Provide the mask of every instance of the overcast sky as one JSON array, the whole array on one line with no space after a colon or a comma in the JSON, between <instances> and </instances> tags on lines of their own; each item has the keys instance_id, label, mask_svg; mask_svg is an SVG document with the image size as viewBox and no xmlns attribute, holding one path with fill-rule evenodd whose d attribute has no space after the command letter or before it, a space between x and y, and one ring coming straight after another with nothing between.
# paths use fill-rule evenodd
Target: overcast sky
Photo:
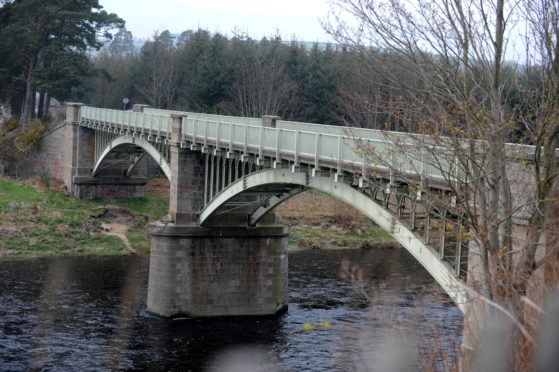
<instances>
[{"instance_id":1,"label":"overcast sky","mask_svg":"<svg viewBox=\"0 0 559 372\"><path fill-rule=\"evenodd\" d=\"M152 36L155 31L162 31L167 29L172 33L179 33L186 30L201 28L231 36L235 29L247 34L253 38L258 39L275 34L278 29L282 39L290 40L294 36L299 41L333 41L321 27L320 20L326 16L329 8L326 0L157 0L153 1L125 0L100 0L100 4L109 12L115 13L126 21L126 26L137 38L147 38Z\"/></svg>"}]
</instances>

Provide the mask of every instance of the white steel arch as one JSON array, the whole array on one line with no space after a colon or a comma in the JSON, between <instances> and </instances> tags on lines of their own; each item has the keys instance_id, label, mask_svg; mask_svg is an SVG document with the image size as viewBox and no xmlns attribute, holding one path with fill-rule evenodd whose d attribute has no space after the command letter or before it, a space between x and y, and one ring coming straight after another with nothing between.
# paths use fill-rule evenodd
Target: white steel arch
<instances>
[{"instance_id":1,"label":"white steel arch","mask_svg":"<svg viewBox=\"0 0 559 372\"><path fill-rule=\"evenodd\" d=\"M133 144L141 148L158 163L161 168L168 179L171 180L171 173L170 166L161 153L149 142L144 139L127 135L123 135L112 140L103 151L97 160L93 169L92 175L95 176L99 170L102 163L108 154L116 147L123 145Z\"/></svg>"},{"instance_id":2,"label":"white steel arch","mask_svg":"<svg viewBox=\"0 0 559 372\"><path fill-rule=\"evenodd\" d=\"M431 275L463 312L469 298L468 291L462 281L453 274L453 270L449 264L439 259L438 253L424 242L422 238L410 230L395 217L393 213L384 208L369 197L353 188L349 185L342 182L336 182L333 177L325 176L309 177L303 172L293 172L288 169L267 169L250 174L232 183L212 199L199 214L198 222L201 226L220 206L235 196L249 189L264 185L279 184L289 184L317 189L341 200L362 212L374 221L400 243Z\"/></svg>"}]
</instances>

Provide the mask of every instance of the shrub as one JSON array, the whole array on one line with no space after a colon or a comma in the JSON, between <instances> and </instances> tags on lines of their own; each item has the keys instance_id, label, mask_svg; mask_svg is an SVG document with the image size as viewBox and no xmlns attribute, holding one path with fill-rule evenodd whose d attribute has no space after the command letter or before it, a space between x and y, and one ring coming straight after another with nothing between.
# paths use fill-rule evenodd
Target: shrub
<instances>
[{"instance_id":1,"label":"shrub","mask_svg":"<svg viewBox=\"0 0 559 372\"><path fill-rule=\"evenodd\" d=\"M10 132L18 128L19 126L19 121L16 119L11 119L6 123L5 127L7 132Z\"/></svg>"},{"instance_id":2,"label":"shrub","mask_svg":"<svg viewBox=\"0 0 559 372\"><path fill-rule=\"evenodd\" d=\"M50 190L51 186L51 175L49 170L47 169L49 168L42 168L39 172L39 179L41 184L45 189Z\"/></svg>"},{"instance_id":3,"label":"shrub","mask_svg":"<svg viewBox=\"0 0 559 372\"><path fill-rule=\"evenodd\" d=\"M8 124L5 130L0 131L0 161L10 164L15 165L16 171L16 177L19 165L24 161L27 160L30 154L39 147L41 138L46 130L45 126L39 119L33 119L28 124L26 129L22 130L8 129L13 128L18 128L17 124L9 124L13 122L17 123L17 121L11 120Z\"/></svg>"}]
</instances>

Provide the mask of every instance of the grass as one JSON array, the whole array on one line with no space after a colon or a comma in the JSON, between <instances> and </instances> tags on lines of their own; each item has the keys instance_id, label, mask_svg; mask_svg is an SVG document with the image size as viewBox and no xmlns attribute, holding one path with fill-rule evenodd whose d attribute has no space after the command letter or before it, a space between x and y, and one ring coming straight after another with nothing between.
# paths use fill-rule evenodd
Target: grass
<instances>
[{"instance_id":1,"label":"grass","mask_svg":"<svg viewBox=\"0 0 559 372\"><path fill-rule=\"evenodd\" d=\"M365 228L358 233L351 231L348 232L341 229L331 228L326 228L319 226L292 226L289 241L289 245L305 248L310 246L314 243L320 244L315 248L350 248L361 247L367 244L392 241L391 236L382 229L377 226L370 226Z\"/></svg>"},{"instance_id":2,"label":"grass","mask_svg":"<svg viewBox=\"0 0 559 372\"><path fill-rule=\"evenodd\" d=\"M297 195L281 205L276 210L276 214L280 223L291 225L291 233L289 239L289 245L291 249L298 248L356 248L383 243L395 244L390 235L375 224L367 217L355 209L334 198L315 190L310 191Z\"/></svg>"},{"instance_id":3,"label":"grass","mask_svg":"<svg viewBox=\"0 0 559 372\"><path fill-rule=\"evenodd\" d=\"M38 188L17 180L6 178L0 178L0 256L89 255L113 255L130 254L119 238L102 234L100 225L111 221L103 215L105 205L111 204L133 213L133 220L126 235L135 249L140 252L149 252L149 240L145 232L146 225L167 213L168 203L167 198L151 195L137 200L107 200L101 199L87 200L77 199L60 193Z\"/></svg>"},{"instance_id":4,"label":"grass","mask_svg":"<svg viewBox=\"0 0 559 372\"><path fill-rule=\"evenodd\" d=\"M150 241L146 233L147 224L158 219L168 212L168 184L156 179L152 184L151 192L145 198L128 200L78 199L47 189L45 183L40 181L22 181L0 177L0 257L13 256L76 255L121 255L130 253L119 238L102 234L100 224L113 222L114 216L107 215L104 206L115 205L127 214L126 224L129 228L126 235L133 248L140 253L150 252ZM290 248L355 248L393 241L389 234L374 224L371 220L354 209L321 192L315 191L300 194L284 203L275 210L279 222L292 226L289 241ZM50 189L56 189L56 181L52 180Z\"/></svg>"}]
</instances>

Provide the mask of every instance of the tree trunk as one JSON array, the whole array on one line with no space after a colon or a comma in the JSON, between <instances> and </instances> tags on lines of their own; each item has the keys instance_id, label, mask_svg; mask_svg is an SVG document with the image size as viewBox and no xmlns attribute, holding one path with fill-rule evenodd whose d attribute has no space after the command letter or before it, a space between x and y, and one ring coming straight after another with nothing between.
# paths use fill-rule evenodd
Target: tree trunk
<instances>
[{"instance_id":1,"label":"tree trunk","mask_svg":"<svg viewBox=\"0 0 559 372\"><path fill-rule=\"evenodd\" d=\"M37 105L36 99L37 93L36 89L33 89L31 107L31 114L30 118L35 118L36 116L36 103Z\"/></svg>"},{"instance_id":2,"label":"tree trunk","mask_svg":"<svg viewBox=\"0 0 559 372\"><path fill-rule=\"evenodd\" d=\"M50 109L50 105L51 99L48 92L45 92L44 106L43 111L44 114L48 114Z\"/></svg>"},{"instance_id":3,"label":"tree trunk","mask_svg":"<svg viewBox=\"0 0 559 372\"><path fill-rule=\"evenodd\" d=\"M21 115L20 122L21 129L25 129L31 117L33 98L32 99L34 90L32 83L30 79L27 79L26 84L26 92L24 98Z\"/></svg>"},{"instance_id":4,"label":"tree trunk","mask_svg":"<svg viewBox=\"0 0 559 372\"><path fill-rule=\"evenodd\" d=\"M38 105L37 112L37 117L41 119L44 113L44 109L45 93L41 92L40 93Z\"/></svg>"},{"instance_id":5,"label":"tree trunk","mask_svg":"<svg viewBox=\"0 0 559 372\"><path fill-rule=\"evenodd\" d=\"M36 63L36 58L31 58L26 75L26 82L25 94L22 108L21 112L20 123L21 129L25 129L27 126L27 124L32 117L33 111L33 101L34 103L33 95L35 91L34 87L34 83L32 75L34 71Z\"/></svg>"}]
</instances>

